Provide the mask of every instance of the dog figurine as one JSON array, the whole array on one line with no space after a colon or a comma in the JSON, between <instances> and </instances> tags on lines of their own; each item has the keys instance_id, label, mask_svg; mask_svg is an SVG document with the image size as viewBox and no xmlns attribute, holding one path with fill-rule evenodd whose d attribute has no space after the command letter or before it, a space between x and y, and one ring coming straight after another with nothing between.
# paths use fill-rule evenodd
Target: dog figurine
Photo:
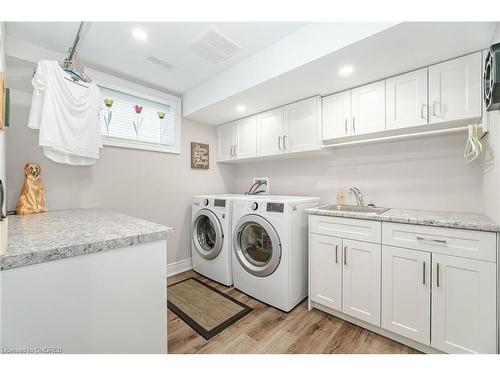
<instances>
[{"instance_id":1,"label":"dog figurine","mask_svg":"<svg viewBox=\"0 0 500 375\"><path fill-rule=\"evenodd\" d=\"M27 163L24 168L25 178L19 198L16 209L18 215L28 215L48 211L45 198L44 187L41 177L41 169L39 165L35 163Z\"/></svg>"}]
</instances>

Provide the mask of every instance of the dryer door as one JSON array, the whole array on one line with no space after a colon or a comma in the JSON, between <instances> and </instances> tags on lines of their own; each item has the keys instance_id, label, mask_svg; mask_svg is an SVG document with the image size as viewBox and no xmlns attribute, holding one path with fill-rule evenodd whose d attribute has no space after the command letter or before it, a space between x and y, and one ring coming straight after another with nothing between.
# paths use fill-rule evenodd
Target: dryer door
<instances>
[{"instance_id":1,"label":"dryer door","mask_svg":"<svg viewBox=\"0 0 500 375\"><path fill-rule=\"evenodd\" d=\"M194 245L199 255L206 259L212 259L218 256L222 248L224 237L223 231L220 222L215 214L211 211L207 209L201 209L196 215L193 220L192 235Z\"/></svg>"},{"instance_id":2,"label":"dryer door","mask_svg":"<svg viewBox=\"0 0 500 375\"><path fill-rule=\"evenodd\" d=\"M234 233L233 246L236 257L244 269L254 276L263 277L270 275L276 270L280 262L282 249L279 237L276 231L269 221L258 215L250 214L241 218L236 225Z\"/></svg>"}]
</instances>

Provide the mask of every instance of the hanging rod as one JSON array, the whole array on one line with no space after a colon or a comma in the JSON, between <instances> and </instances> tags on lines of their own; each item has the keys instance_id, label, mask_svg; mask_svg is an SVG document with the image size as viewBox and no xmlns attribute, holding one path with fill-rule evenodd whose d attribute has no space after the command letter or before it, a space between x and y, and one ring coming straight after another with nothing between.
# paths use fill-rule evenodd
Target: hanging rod
<instances>
[{"instance_id":1,"label":"hanging rod","mask_svg":"<svg viewBox=\"0 0 500 375\"><path fill-rule=\"evenodd\" d=\"M73 45L70 48L68 54L67 61L73 61L74 58L81 38L81 34L82 34L88 23L88 22L81 21L77 33L75 37Z\"/></svg>"}]
</instances>

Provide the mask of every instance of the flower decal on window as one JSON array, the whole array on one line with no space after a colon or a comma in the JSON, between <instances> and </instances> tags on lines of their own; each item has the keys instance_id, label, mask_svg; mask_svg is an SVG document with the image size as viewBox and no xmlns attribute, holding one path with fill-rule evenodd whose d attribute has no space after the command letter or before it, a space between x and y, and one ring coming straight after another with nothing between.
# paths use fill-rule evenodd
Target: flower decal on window
<instances>
[{"instance_id":1,"label":"flower decal on window","mask_svg":"<svg viewBox=\"0 0 500 375\"><path fill-rule=\"evenodd\" d=\"M133 124L137 139L138 141L139 139L139 131L144 118L140 118L140 115L143 109L143 106L139 105L136 104L134 107L135 112L137 116L137 121L133 121Z\"/></svg>"},{"instance_id":2,"label":"flower decal on window","mask_svg":"<svg viewBox=\"0 0 500 375\"><path fill-rule=\"evenodd\" d=\"M107 135L109 136L109 130L112 118L112 112L111 108L113 104L113 99L108 98L104 98L104 103L107 108L107 116L104 117L106 127L107 131Z\"/></svg>"},{"instance_id":3,"label":"flower decal on window","mask_svg":"<svg viewBox=\"0 0 500 375\"><path fill-rule=\"evenodd\" d=\"M158 116L160 120L163 120L166 114L166 112L157 112Z\"/></svg>"}]
</instances>

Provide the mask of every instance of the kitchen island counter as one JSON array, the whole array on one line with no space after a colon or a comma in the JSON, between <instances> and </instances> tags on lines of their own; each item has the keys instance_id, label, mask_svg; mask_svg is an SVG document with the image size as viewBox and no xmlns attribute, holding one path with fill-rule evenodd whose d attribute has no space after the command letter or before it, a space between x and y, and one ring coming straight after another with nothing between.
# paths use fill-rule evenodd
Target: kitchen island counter
<instances>
[{"instance_id":1,"label":"kitchen island counter","mask_svg":"<svg viewBox=\"0 0 500 375\"><path fill-rule=\"evenodd\" d=\"M8 235L8 245L6 253L0 256L0 270L3 270L93 253L155 241L164 240L172 233L173 229L168 227L104 209L92 208L88 209L78 209L58 210L27 216L9 216Z\"/></svg>"}]
</instances>

